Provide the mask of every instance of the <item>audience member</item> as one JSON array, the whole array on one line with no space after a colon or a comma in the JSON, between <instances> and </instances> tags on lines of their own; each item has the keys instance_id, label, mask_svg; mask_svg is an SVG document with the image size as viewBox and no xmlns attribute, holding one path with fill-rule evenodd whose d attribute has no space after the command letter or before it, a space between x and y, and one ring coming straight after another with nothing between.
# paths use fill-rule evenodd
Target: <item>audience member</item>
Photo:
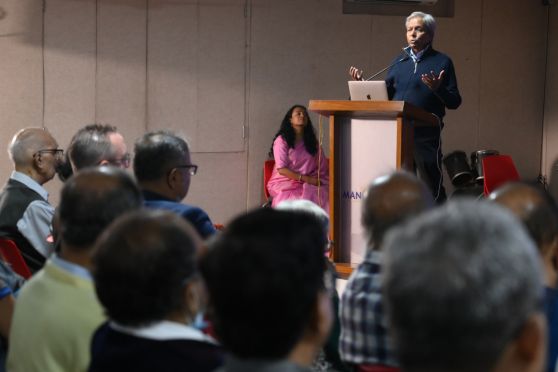
<instances>
[{"instance_id":1,"label":"audience member","mask_svg":"<svg viewBox=\"0 0 558 372\"><path fill-rule=\"evenodd\" d=\"M320 206L329 214L329 198L328 194L329 170L329 164L319 143L305 106L295 105L288 110L282 122L279 130L275 135L270 153L275 160L275 165L270 179L267 185L268 190L272 199L272 206L274 207L284 200L293 199L306 199L312 201Z\"/></svg>"},{"instance_id":2,"label":"audience member","mask_svg":"<svg viewBox=\"0 0 558 372\"><path fill-rule=\"evenodd\" d=\"M13 372L85 371L90 361L90 343L93 332L104 320L102 309L96 297L90 272L92 248L98 235L118 216L130 210L139 208L142 203L141 193L132 179L125 171L112 167L102 167L84 170L71 177L65 184L61 193L61 200L57 214L60 229L61 247L59 255L55 254L48 260L44 268L26 283L18 296L10 333L10 342L8 356L8 369Z\"/></svg>"},{"instance_id":3,"label":"audience member","mask_svg":"<svg viewBox=\"0 0 558 372\"><path fill-rule=\"evenodd\" d=\"M541 371L544 365L546 342L546 323L542 307L541 268L533 242L516 219L500 207L485 201L462 200L449 203L418 218L390 232L383 243L386 254L384 285L386 309L402 369L409 372L422 371L444 372L469 371L527 372Z\"/></svg>"},{"instance_id":4,"label":"audience member","mask_svg":"<svg viewBox=\"0 0 558 372\"><path fill-rule=\"evenodd\" d=\"M341 322L340 350L342 359L347 363L354 365L371 365L397 368L398 364L391 338L388 333L388 325L384 312L381 288L383 272L382 265L383 259L382 244L384 236L389 229L433 206L434 200L426 185L411 173L397 172L380 177L372 182L365 193L362 212L362 223L367 240L367 250L364 260L351 275L342 296L340 309Z\"/></svg>"},{"instance_id":5,"label":"audience member","mask_svg":"<svg viewBox=\"0 0 558 372\"><path fill-rule=\"evenodd\" d=\"M130 164L130 155L127 151L127 147L123 137L117 130L115 126L103 124L91 124L82 128L73 136L68 147L68 157L73 173L81 169L88 167L102 165L110 165L122 168L128 168Z\"/></svg>"},{"instance_id":6,"label":"audience member","mask_svg":"<svg viewBox=\"0 0 558 372\"><path fill-rule=\"evenodd\" d=\"M488 198L509 209L524 225L537 246L540 256L544 274L545 298L546 315L549 328L549 333L547 357L547 371L554 372L558 355L558 275L556 265L556 259L558 244L558 212L555 202L544 190L522 183L509 183L493 192Z\"/></svg>"},{"instance_id":7,"label":"audience member","mask_svg":"<svg viewBox=\"0 0 558 372\"><path fill-rule=\"evenodd\" d=\"M173 371L188 370L201 372L214 370L222 364L222 350L211 338L195 328L195 319L202 309L202 285L198 276L197 259L201 243L195 230L179 216L171 212L142 210L122 217L106 231L99 240L94 257L94 268L93 272L97 294L111 321L100 327L94 335L92 346L92 360L89 371L117 372L129 370L134 371Z\"/></svg>"},{"instance_id":8,"label":"audience member","mask_svg":"<svg viewBox=\"0 0 558 372\"><path fill-rule=\"evenodd\" d=\"M223 345L232 354L227 357L223 371L230 372L265 371L306 371L325 342L330 329L332 313L330 297L324 286L325 269L323 251L326 241L322 227L316 218L307 214L266 209L259 209L235 219L211 245L207 255L202 259L201 271L207 285L215 329Z\"/></svg>"},{"instance_id":9,"label":"audience member","mask_svg":"<svg viewBox=\"0 0 558 372\"><path fill-rule=\"evenodd\" d=\"M327 370L332 368L340 372L348 370L341 360L339 352L339 344L340 326L338 309L339 307L339 296L336 287L336 282L337 276L334 265L326 257L325 259L327 268L324 280L326 286L330 292L334 311L332 328L328 339L323 349L323 355L319 355L312 367L313 370ZM328 243L325 249L325 256L327 257L330 249L329 238L329 215L320 207L316 204L308 200L300 199L284 200L276 206L277 210L289 211L310 214L316 217L320 222L323 228Z\"/></svg>"},{"instance_id":10,"label":"audience member","mask_svg":"<svg viewBox=\"0 0 558 372\"><path fill-rule=\"evenodd\" d=\"M134 150L134 173L142 190L145 201L145 206L149 208L164 209L169 210L180 215L193 225L202 238L207 238L216 232L215 227L205 211L198 207L180 203L186 196L189 190L191 179L197 172L197 165L192 164L188 145L185 140L174 134L164 131L148 132L136 142Z\"/></svg>"},{"instance_id":11,"label":"audience member","mask_svg":"<svg viewBox=\"0 0 558 372\"><path fill-rule=\"evenodd\" d=\"M324 230L324 233L327 239L329 239L329 216L327 212L315 203L311 201L303 199L288 199L290 200L285 200L276 205L275 209L279 210L297 212L302 212L310 214L317 218L320 222ZM326 254L329 250L329 241L327 246L326 244Z\"/></svg>"},{"instance_id":12,"label":"audience member","mask_svg":"<svg viewBox=\"0 0 558 372\"><path fill-rule=\"evenodd\" d=\"M56 141L48 131L42 128L25 128L16 133L7 149L14 166L14 170L0 194L0 237L14 240L29 268L34 272L40 269L53 250L53 245L46 240L51 234L51 224L55 209L48 202L48 191L42 186L54 177L57 166L64 151L59 149Z\"/></svg>"}]
</instances>

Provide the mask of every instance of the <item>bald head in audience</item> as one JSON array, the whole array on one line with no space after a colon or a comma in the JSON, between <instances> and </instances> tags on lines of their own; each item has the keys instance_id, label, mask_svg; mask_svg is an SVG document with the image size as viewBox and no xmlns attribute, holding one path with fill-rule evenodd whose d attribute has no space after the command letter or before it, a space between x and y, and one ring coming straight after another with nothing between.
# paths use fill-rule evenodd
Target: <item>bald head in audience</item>
<instances>
[{"instance_id":1,"label":"bald head in audience","mask_svg":"<svg viewBox=\"0 0 558 372\"><path fill-rule=\"evenodd\" d=\"M56 169L61 159L62 151L57 151L58 147L57 142L47 130L42 128L25 128L15 134L9 146L8 151L11 160L13 161L15 170L24 174L30 177L38 183L42 185L52 179L56 173Z\"/></svg>"},{"instance_id":2,"label":"bald head in audience","mask_svg":"<svg viewBox=\"0 0 558 372\"><path fill-rule=\"evenodd\" d=\"M434 200L426 185L414 175L407 172L399 171L388 175L379 177L373 181L367 189L363 203L362 212L362 224L368 239L368 246L374 249L379 249L384 236L391 227L421 212L434 206Z\"/></svg>"},{"instance_id":3,"label":"bald head in audience","mask_svg":"<svg viewBox=\"0 0 558 372\"><path fill-rule=\"evenodd\" d=\"M476 371L520 372L543 371L546 343L546 323L542 309L541 268L535 246L520 223L505 209L485 201L462 200L448 203L389 232L384 242L385 262L384 299L401 366L403 371L455 372Z\"/></svg>"},{"instance_id":4,"label":"bald head in audience","mask_svg":"<svg viewBox=\"0 0 558 372\"><path fill-rule=\"evenodd\" d=\"M558 210L554 201L545 191L524 183L510 183L493 192L489 197L492 200L510 210L524 225L537 246L543 260L545 271L545 285L552 287L556 287L557 276L555 264L555 258L557 253L558 243Z\"/></svg>"},{"instance_id":5,"label":"bald head in audience","mask_svg":"<svg viewBox=\"0 0 558 372\"><path fill-rule=\"evenodd\" d=\"M60 204L58 212L61 238L62 258L69 252L85 252L90 250L98 237L103 231L115 218L128 211L138 209L142 204L142 198L140 190L132 178L124 171L114 167L97 167L84 170L71 178L65 185L62 191ZM89 253L85 254L89 262Z\"/></svg>"}]
</instances>

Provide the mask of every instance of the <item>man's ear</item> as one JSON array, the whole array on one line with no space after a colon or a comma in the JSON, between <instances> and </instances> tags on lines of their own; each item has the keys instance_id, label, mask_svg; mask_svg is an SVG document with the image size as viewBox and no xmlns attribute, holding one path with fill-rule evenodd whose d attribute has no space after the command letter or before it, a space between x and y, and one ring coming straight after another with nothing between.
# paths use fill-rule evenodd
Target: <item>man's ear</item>
<instances>
[{"instance_id":1,"label":"man's ear","mask_svg":"<svg viewBox=\"0 0 558 372\"><path fill-rule=\"evenodd\" d=\"M309 324L305 333L306 337L312 337L314 340L322 345L327 341L333 322L333 309L331 296L329 294L327 290L321 290L318 294Z\"/></svg>"},{"instance_id":2,"label":"man's ear","mask_svg":"<svg viewBox=\"0 0 558 372\"><path fill-rule=\"evenodd\" d=\"M199 284L198 280L192 280L184 286L184 292L183 290L184 299L186 307L187 314L191 322L193 322L196 315L201 307L201 300Z\"/></svg>"},{"instance_id":3,"label":"man's ear","mask_svg":"<svg viewBox=\"0 0 558 372\"><path fill-rule=\"evenodd\" d=\"M37 152L33 157L33 162L32 160L33 168L34 168L40 173L44 166L44 163L42 154L39 152Z\"/></svg>"},{"instance_id":4,"label":"man's ear","mask_svg":"<svg viewBox=\"0 0 558 372\"><path fill-rule=\"evenodd\" d=\"M542 369L546 360L547 340L547 324L545 316L541 313L533 313L527 320L521 330L516 340L517 360L525 366L524 371L537 371Z\"/></svg>"},{"instance_id":5,"label":"man's ear","mask_svg":"<svg viewBox=\"0 0 558 372\"><path fill-rule=\"evenodd\" d=\"M174 190L178 175L177 173L177 169L175 168L174 168L169 171L166 179L169 189Z\"/></svg>"}]
</instances>

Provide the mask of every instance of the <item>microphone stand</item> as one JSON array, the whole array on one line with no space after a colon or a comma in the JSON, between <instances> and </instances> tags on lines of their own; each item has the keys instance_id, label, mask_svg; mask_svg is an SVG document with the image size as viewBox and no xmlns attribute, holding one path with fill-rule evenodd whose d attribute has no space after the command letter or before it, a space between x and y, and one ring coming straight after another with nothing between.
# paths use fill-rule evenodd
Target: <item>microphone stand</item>
<instances>
[{"instance_id":1,"label":"microphone stand","mask_svg":"<svg viewBox=\"0 0 558 372\"><path fill-rule=\"evenodd\" d=\"M369 78L365 79L360 79L363 81L369 81L373 79L390 68L401 62L402 62L410 58L410 57L405 48L402 48L403 51L405 55L404 57L387 66L371 76Z\"/></svg>"}]
</instances>

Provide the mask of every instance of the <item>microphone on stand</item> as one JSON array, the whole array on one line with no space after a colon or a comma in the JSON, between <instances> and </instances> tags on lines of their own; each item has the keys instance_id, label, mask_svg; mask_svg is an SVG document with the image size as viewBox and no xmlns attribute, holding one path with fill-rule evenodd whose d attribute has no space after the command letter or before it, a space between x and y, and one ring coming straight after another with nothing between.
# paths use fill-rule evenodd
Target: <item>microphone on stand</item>
<instances>
[{"instance_id":1,"label":"microphone on stand","mask_svg":"<svg viewBox=\"0 0 558 372\"><path fill-rule=\"evenodd\" d=\"M399 63L407 60L410 59L410 56L406 50L406 48L402 48L402 50L405 55L404 57L392 63L366 79L361 78L361 81L369 81L373 79L382 73Z\"/></svg>"}]
</instances>

